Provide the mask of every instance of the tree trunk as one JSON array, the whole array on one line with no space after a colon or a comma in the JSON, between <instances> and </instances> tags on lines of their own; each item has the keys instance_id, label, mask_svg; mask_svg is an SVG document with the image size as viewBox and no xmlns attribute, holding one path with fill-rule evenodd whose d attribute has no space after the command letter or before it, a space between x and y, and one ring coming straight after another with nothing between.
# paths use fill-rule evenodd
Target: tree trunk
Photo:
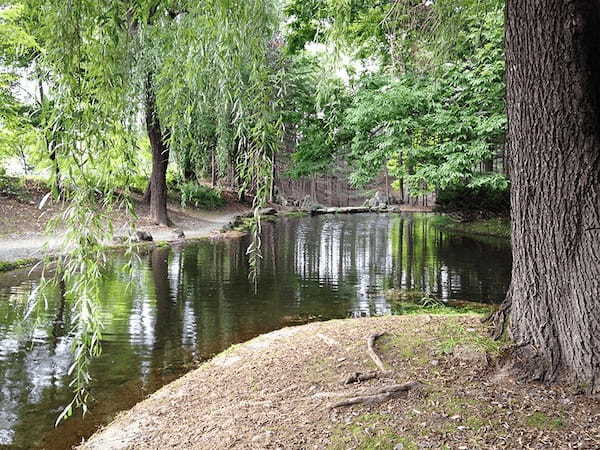
<instances>
[{"instance_id":1,"label":"tree trunk","mask_svg":"<svg viewBox=\"0 0 600 450\"><path fill-rule=\"evenodd\" d=\"M590 392L600 392L600 57L600 9L594 0L535 0L529 1L507 0L507 57L508 152L511 181L513 259L512 281L505 307L511 305L510 335L520 348L519 367L530 378L550 383L565 376Z\"/></svg>"},{"instance_id":2,"label":"tree trunk","mask_svg":"<svg viewBox=\"0 0 600 450\"><path fill-rule=\"evenodd\" d=\"M54 140L54 136L52 136L52 139L48 139L46 132L44 138L48 152L49 158L52 164L52 169L54 180L54 186L55 193L58 197L62 197L61 175L57 157L56 146ZM42 80L38 70L38 88L39 92L40 108L44 108L45 98L45 94Z\"/></svg>"},{"instance_id":3,"label":"tree trunk","mask_svg":"<svg viewBox=\"0 0 600 450\"><path fill-rule=\"evenodd\" d=\"M145 191L143 197L142 202L147 205L150 205L151 196L152 192L152 177L150 177Z\"/></svg>"},{"instance_id":4,"label":"tree trunk","mask_svg":"<svg viewBox=\"0 0 600 450\"><path fill-rule=\"evenodd\" d=\"M151 178L149 183L150 197L150 217L157 224L169 227L170 223L167 212L167 193L166 176L169 158L169 149L165 142L164 137L157 114L155 98L150 74L149 73L146 84L146 125L152 153L152 169Z\"/></svg>"},{"instance_id":5,"label":"tree trunk","mask_svg":"<svg viewBox=\"0 0 600 450\"><path fill-rule=\"evenodd\" d=\"M211 150L211 186L214 188L216 185L216 162L215 153L216 149Z\"/></svg>"}]
</instances>

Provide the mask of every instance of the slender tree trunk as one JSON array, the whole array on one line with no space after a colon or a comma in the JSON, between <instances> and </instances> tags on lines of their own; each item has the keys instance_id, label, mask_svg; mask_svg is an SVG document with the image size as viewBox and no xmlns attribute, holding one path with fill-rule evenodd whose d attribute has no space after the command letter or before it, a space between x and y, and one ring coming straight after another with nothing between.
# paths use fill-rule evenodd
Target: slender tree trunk
<instances>
[{"instance_id":1,"label":"slender tree trunk","mask_svg":"<svg viewBox=\"0 0 600 450\"><path fill-rule=\"evenodd\" d=\"M52 169L54 177L54 188L56 192L55 195L62 196L61 176L60 172L60 168L58 164L56 149L56 145L53 139L48 139L46 134L44 138L46 145L47 150L49 158L52 164ZM45 94L42 80L40 75L38 72L38 86L40 101L40 106L42 109L45 101Z\"/></svg>"},{"instance_id":2,"label":"slender tree trunk","mask_svg":"<svg viewBox=\"0 0 600 450\"><path fill-rule=\"evenodd\" d=\"M504 319L507 308L511 305L510 335L520 347L518 367L530 378L550 382L566 376L591 392L600 392L600 57L600 8L595 0L533 0L529 1L507 0L507 52L508 155L511 181L513 260L512 281L507 300L496 319L498 325Z\"/></svg>"},{"instance_id":3,"label":"slender tree trunk","mask_svg":"<svg viewBox=\"0 0 600 450\"><path fill-rule=\"evenodd\" d=\"M216 166L215 149L213 149L211 153L211 186L214 188L216 185Z\"/></svg>"},{"instance_id":4,"label":"slender tree trunk","mask_svg":"<svg viewBox=\"0 0 600 450\"><path fill-rule=\"evenodd\" d=\"M392 203L390 201L390 192L389 177L387 165L385 167L385 185L386 199L386 203L388 204Z\"/></svg>"},{"instance_id":5,"label":"slender tree trunk","mask_svg":"<svg viewBox=\"0 0 600 450\"><path fill-rule=\"evenodd\" d=\"M270 202L274 202L275 193L275 189L276 167L276 157L275 153L273 153L271 163L271 177L270 181L269 200Z\"/></svg>"},{"instance_id":6,"label":"slender tree trunk","mask_svg":"<svg viewBox=\"0 0 600 450\"><path fill-rule=\"evenodd\" d=\"M157 115L155 98L152 83L151 74L148 74L146 85L146 125L151 147L152 157L152 169L151 178L149 183L150 197L150 217L157 224L169 227L170 223L167 212L167 191L166 176L169 158L169 149L165 142L164 135L161 129L160 123Z\"/></svg>"},{"instance_id":7,"label":"slender tree trunk","mask_svg":"<svg viewBox=\"0 0 600 450\"><path fill-rule=\"evenodd\" d=\"M495 159L491 158L486 160L483 162L483 171L489 173L494 171L494 160Z\"/></svg>"}]
</instances>

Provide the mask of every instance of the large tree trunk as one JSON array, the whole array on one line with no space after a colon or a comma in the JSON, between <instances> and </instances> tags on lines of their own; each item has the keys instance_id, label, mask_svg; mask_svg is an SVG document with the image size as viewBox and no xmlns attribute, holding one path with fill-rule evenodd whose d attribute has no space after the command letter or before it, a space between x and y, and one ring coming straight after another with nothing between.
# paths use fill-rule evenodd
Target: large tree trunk
<instances>
[{"instance_id":1,"label":"large tree trunk","mask_svg":"<svg viewBox=\"0 0 600 450\"><path fill-rule=\"evenodd\" d=\"M167 191L166 176L169 158L169 149L165 142L164 135L161 128L156 109L156 103L152 84L151 75L148 75L146 86L146 123L148 136L150 141L152 156L152 169L151 178L149 183L150 199L150 217L157 224L169 227L170 223L167 212Z\"/></svg>"},{"instance_id":2,"label":"large tree trunk","mask_svg":"<svg viewBox=\"0 0 600 450\"><path fill-rule=\"evenodd\" d=\"M565 376L592 392L600 391L600 9L594 0L507 0L507 59L508 146L511 181L513 260L512 282L506 305L511 303L510 336L520 347L517 367L532 379L551 382Z\"/></svg>"}]
</instances>

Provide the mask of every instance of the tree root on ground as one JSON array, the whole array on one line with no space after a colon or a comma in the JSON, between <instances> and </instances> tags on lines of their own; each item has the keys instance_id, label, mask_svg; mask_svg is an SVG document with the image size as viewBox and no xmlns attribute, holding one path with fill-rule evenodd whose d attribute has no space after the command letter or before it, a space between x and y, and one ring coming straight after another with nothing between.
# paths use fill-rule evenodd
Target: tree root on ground
<instances>
[{"instance_id":1,"label":"tree root on ground","mask_svg":"<svg viewBox=\"0 0 600 450\"><path fill-rule=\"evenodd\" d=\"M375 404L384 402L398 396L402 393L410 391L412 389L420 387L422 383L416 382L409 382L403 384L386 386L367 392L366 392L359 396L350 397L335 403L330 406L330 408L335 408L355 405L358 404Z\"/></svg>"},{"instance_id":2,"label":"tree root on ground","mask_svg":"<svg viewBox=\"0 0 600 450\"><path fill-rule=\"evenodd\" d=\"M366 381L377 378L381 375L384 375L388 373L383 362L376 352L374 346L376 339L377 339L385 334L384 332L380 333L371 334L367 339L367 352L377 367L379 368L380 372L372 371L367 373L355 372L349 375L345 379L344 384L351 384Z\"/></svg>"},{"instance_id":3,"label":"tree root on ground","mask_svg":"<svg viewBox=\"0 0 600 450\"><path fill-rule=\"evenodd\" d=\"M493 340L499 340L502 336L507 327L512 305L512 301L510 291L509 293L504 301L501 305L498 310L494 311L489 315L483 319L482 318L482 323L489 323L492 325L491 336Z\"/></svg>"},{"instance_id":4,"label":"tree root on ground","mask_svg":"<svg viewBox=\"0 0 600 450\"><path fill-rule=\"evenodd\" d=\"M360 395L339 393L322 393L321 396L332 397L349 397L330 406L330 408L335 408L360 404L375 404L384 402L401 394L422 385L414 381L409 383L389 385L373 390L361 393ZM375 364L379 369L379 371L372 371L364 374L359 372L353 373L346 378L344 384L360 383L360 382L378 378L382 375L389 374L382 360L376 352L374 346L377 339L386 333L376 333L371 335L367 339L367 352Z\"/></svg>"},{"instance_id":5,"label":"tree root on ground","mask_svg":"<svg viewBox=\"0 0 600 450\"><path fill-rule=\"evenodd\" d=\"M386 333L377 333L369 336L367 342L367 350L369 355L381 372L387 372L384 364L380 357L376 354L374 347L375 340L384 335Z\"/></svg>"}]
</instances>

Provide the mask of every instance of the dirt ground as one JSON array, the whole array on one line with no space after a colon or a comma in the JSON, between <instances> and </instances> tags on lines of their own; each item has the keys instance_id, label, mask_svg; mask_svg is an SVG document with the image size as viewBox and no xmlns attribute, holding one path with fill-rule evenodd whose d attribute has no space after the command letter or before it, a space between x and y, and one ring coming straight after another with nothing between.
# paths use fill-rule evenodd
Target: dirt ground
<instances>
[{"instance_id":1,"label":"dirt ground","mask_svg":"<svg viewBox=\"0 0 600 450\"><path fill-rule=\"evenodd\" d=\"M440 448L453 449L492 448L537 449L600 448L600 401L581 395L570 388L517 382L499 367L501 345L487 338L477 315L419 315L333 321L288 328L264 335L228 350L182 378L163 388L129 411L122 414L83 445L83 449L161 449L170 448L227 449L395 449ZM332 408L335 402L386 386L418 380L421 386L381 403ZM377 368L368 354L366 342L370 334L386 332L376 342L375 349L389 371L378 378L356 384L343 384L348 375L357 372L366 373Z\"/></svg>"},{"instance_id":2,"label":"dirt ground","mask_svg":"<svg viewBox=\"0 0 600 450\"><path fill-rule=\"evenodd\" d=\"M41 210L38 206L48 191L38 184L28 180L24 194L17 196L0 195L0 261L7 262L42 258L44 254L57 252L60 248L62 231L60 226L50 234L45 233L49 220L60 215L65 209L65 205L60 202L48 201ZM149 232L156 241L171 241L179 238L175 230L182 230L187 238L200 238L219 230L236 216L249 210L249 205L239 203L231 199L226 206L213 210L203 210L188 208L181 208L177 203L169 202L169 216L174 226L170 228L157 226L148 219L149 207L141 201L141 195L133 198L137 218L135 225L137 230ZM111 214L116 234L125 234L129 229L127 224L130 220L126 212L118 210Z\"/></svg>"}]
</instances>

